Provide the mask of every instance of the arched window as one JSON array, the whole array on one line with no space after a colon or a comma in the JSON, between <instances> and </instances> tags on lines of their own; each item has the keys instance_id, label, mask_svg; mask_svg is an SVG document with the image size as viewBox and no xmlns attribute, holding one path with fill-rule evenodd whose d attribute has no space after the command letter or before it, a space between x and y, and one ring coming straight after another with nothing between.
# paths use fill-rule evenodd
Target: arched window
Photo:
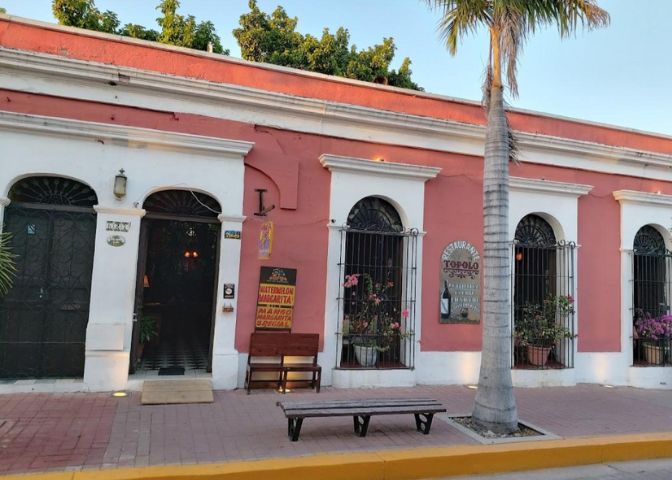
<instances>
[{"instance_id":1,"label":"arched window","mask_svg":"<svg viewBox=\"0 0 672 480\"><path fill-rule=\"evenodd\" d=\"M79 377L83 376L86 329L88 320L96 225L96 216L92 206L97 205L97 196L89 186L75 180L50 176L37 176L22 179L12 186L8 195L10 202L5 211L5 230L10 232L13 251L16 255L17 273L13 287L0 302L0 377L10 378L31 377Z\"/></svg>"},{"instance_id":2,"label":"arched window","mask_svg":"<svg viewBox=\"0 0 672 480\"><path fill-rule=\"evenodd\" d=\"M176 217L182 216L195 217L205 217L216 218L221 212L221 206L215 199L208 195L196 192L185 190L162 190L151 195L144 201L143 208L148 212L154 214L164 214Z\"/></svg>"},{"instance_id":3,"label":"arched window","mask_svg":"<svg viewBox=\"0 0 672 480\"><path fill-rule=\"evenodd\" d=\"M541 304L546 296L555 294L556 248L556 238L551 225L538 215L531 214L524 217L518 224L515 234L515 283L514 300L515 310L520 311L525 304Z\"/></svg>"},{"instance_id":4,"label":"arched window","mask_svg":"<svg viewBox=\"0 0 672 480\"><path fill-rule=\"evenodd\" d=\"M654 327L653 322L657 322L659 318L670 313L670 284L668 278L668 273L672 265L672 258L666 248L664 239L660 232L652 226L646 225L639 230L634 238L633 273L634 278L633 285L633 327L635 340L634 345L634 364L647 364L662 365L672 360L667 360L664 354L660 354L672 341L662 335L650 334L653 330L646 325L648 324Z\"/></svg>"},{"instance_id":5,"label":"arched window","mask_svg":"<svg viewBox=\"0 0 672 480\"><path fill-rule=\"evenodd\" d=\"M414 303L416 231L405 231L399 214L389 202L376 197L366 197L355 204L348 216L347 226L343 231L342 241L345 240L344 256L341 266L343 289L343 311L344 317L341 368L395 368L412 366L412 359L410 338L412 330L412 308Z\"/></svg>"},{"instance_id":6,"label":"arched window","mask_svg":"<svg viewBox=\"0 0 672 480\"><path fill-rule=\"evenodd\" d=\"M573 366L573 336L574 328L573 313L574 243L558 242L552 226L539 215L530 214L521 219L515 231L513 254L513 310L514 366L518 368L560 368Z\"/></svg>"},{"instance_id":7,"label":"arched window","mask_svg":"<svg viewBox=\"0 0 672 480\"><path fill-rule=\"evenodd\" d=\"M88 186L75 180L59 177L29 177L21 180L14 184L11 188L8 196L12 203L39 204L44 208L48 205L57 205L75 207L91 208L98 203L97 197L94 191Z\"/></svg>"}]
</instances>

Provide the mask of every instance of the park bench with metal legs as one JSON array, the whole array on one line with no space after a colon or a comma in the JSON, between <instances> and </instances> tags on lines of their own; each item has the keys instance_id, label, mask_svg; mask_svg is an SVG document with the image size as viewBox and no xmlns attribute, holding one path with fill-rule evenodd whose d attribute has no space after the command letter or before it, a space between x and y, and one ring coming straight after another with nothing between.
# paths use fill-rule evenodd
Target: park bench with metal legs
<instances>
[{"instance_id":1,"label":"park bench with metal legs","mask_svg":"<svg viewBox=\"0 0 672 480\"><path fill-rule=\"evenodd\" d=\"M435 399L425 398L386 398L384 399L334 400L307 402L278 402L288 420L288 435L293 442L298 440L304 418L348 416L353 416L354 432L361 437L366 437L371 417L376 415L413 414L417 431L428 434L430 430L434 414L447 411L442 404Z\"/></svg>"}]
</instances>

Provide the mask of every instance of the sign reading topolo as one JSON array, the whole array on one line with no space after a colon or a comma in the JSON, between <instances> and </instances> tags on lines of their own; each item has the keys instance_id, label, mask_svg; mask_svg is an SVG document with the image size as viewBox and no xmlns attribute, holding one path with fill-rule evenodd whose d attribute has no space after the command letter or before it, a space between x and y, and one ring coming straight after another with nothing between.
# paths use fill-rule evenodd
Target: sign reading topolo
<instances>
[{"instance_id":1,"label":"sign reading topolo","mask_svg":"<svg viewBox=\"0 0 672 480\"><path fill-rule=\"evenodd\" d=\"M295 300L296 278L296 269L272 267L261 267L255 325L256 329L292 329L293 309Z\"/></svg>"},{"instance_id":2,"label":"sign reading topolo","mask_svg":"<svg viewBox=\"0 0 672 480\"><path fill-rule=\"evenodd\" d=\"M469 242L460 240L451 243L444 249L441 259L440 288L440 323L478 323L480 319L480 256L477 249Z\"/></svg>"}]
</instances>

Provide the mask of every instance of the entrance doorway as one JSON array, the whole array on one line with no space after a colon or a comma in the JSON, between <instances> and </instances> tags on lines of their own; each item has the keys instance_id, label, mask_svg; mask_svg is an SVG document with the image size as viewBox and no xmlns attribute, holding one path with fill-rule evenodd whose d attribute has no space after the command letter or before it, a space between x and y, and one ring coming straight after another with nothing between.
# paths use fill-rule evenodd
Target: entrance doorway
<instances>
[{"instance_id":1,"label":"entrance doorway","mask_svg":"<svg viewBox=\"0 0 672 480\"><path fill-rule=\"evenodd\" d=\"M96 192L84 184L70 179L55 177L29 177L15 183L9 191L10 204L5 211L5 230L11 234L12 253L16 254L17 273L13 286L0 302L0 378L83 377L86 330L88 321L96 225L96 216L93 206L97 204Z\"/></svg>"},{"instance_id":2,"label":"entrance doorway","mask_svg":"<svg viewBox=\"0 0 672 480\"><path fill-rule=\"evenodd\" d=\"M131 372L137 371L149 375L194 375L211 371L212 341L220 227L217 216L221 206L211 197L197 192L169 190L150 195L143 206L147 212L142 221L136 295L136 320L134 324Z\"/></svg>"}]
</instances>

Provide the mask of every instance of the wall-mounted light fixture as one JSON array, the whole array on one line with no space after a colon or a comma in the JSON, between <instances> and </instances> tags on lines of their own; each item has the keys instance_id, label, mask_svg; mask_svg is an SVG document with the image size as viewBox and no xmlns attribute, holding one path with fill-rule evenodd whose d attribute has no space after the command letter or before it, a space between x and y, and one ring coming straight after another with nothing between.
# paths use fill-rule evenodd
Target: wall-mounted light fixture
<instances>
[{"instance_id":1,"label":"wall-mounted light fixture","mask_svg":"<svg viewBox=\"0 0 672 480\"><path fill-rule=\"evenodd\" d=\"M124 174L124 169L122 168L116 176L115 175L113 192L117 199L122 199L126 195L127 191L127 178Z\"/></svg>"}]
</instances>

